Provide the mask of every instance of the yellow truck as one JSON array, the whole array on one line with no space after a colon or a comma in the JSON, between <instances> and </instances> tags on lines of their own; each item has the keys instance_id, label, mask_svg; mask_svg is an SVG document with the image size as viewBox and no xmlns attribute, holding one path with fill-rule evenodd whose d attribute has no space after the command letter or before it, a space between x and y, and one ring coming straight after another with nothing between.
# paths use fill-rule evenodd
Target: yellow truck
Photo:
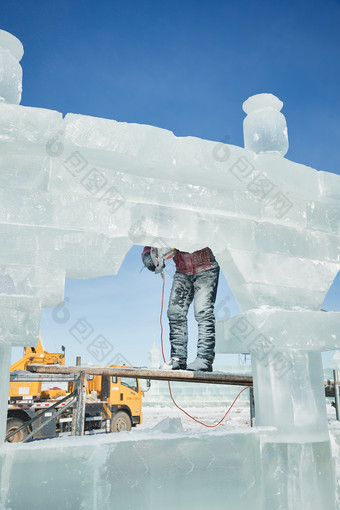
<instances>
[{"instance_id":1,"label":"yellow truck","mask_svg":"<svg viewBox=\"0 0 340 510\"><path fill-rule=\"evenodd\" d=\"M51 419L65 404L49 409L62 397L73 391L74 383L72 377L64 375L53 376L35 375L25 371L27 365L36 364L50 365L54 364L65 365L65 353L49 353L43 349L40 337L38 347L26 347L22 358L11 366L11 379L9 392L7 426L7 435L13 432L36 416L40 412L45 411L37 422L41 424L44 419L49 421L33 438L38 439L56 437L61 433L71 431L72 412L70 408L56 417ZM87 380L86 387L85 422L85 431L92 433L101 431L114 432L129 430L142 422L142 392L139 380L135 378L116 377L104 375L96 375ZM14 442L21 441L31 430L31 424L9 437L7 442ZM49 389L43 388L49 380Z\"/></svg>"}]
</instances>

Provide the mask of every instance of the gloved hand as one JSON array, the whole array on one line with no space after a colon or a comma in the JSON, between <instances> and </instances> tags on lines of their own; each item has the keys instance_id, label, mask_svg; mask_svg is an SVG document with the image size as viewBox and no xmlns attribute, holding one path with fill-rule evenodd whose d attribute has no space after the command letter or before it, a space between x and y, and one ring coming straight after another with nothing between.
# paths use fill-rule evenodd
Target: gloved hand
<instances>
[{"instance_id":1,"label":"gloved hand","mask_svg":"<svg viewBox=\"0 0 340 510\"><path fill-rule=\"evenodd\" d=\"M144 255L143 260L144 266L149 270L153 272L155 271L156 267L154 263L150 254L149 253Z\"/></svg>"}]
</instances>

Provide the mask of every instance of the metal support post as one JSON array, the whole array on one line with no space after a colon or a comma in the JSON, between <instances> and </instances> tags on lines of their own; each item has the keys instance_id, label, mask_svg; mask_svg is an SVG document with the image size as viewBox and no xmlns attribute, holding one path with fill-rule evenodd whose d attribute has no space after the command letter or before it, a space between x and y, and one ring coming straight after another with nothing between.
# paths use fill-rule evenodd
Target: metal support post
<instances>
[{"instance_id":1,"label":"metal support post","mask_svg":"<svg viewBox=\"0 0 340 510\"><path fill-rule=\"evenodd\" d=\"M254 427L255 425L255 406L254 395L253 386L251 386L250 388L249 386L249 390L250 408L250 423L251 427Z\"/></svg>"},{"instance_id":2,"label":"metal support post","mask_svg":"<svg viewBox=\"0 0 340 510\"><path fill-rule=\"evenodd\" d=\"M340 420L340 410L339 391L339 383L338 370L336 369L337 370L333 370L334 384L335 402L336 414L336 418L339 422Z\"/></svg>"},{"instance_id":3,"label":"metal support post","mask_svg":"<svg viewBox=\"0 0 340 510\"><path fill-rule=\"evenodd\" d=\"M75 435L79 436L84 435L85 412L86 396L86 379L87 381L86 373L83 371L81 371L75 383L76 399L75 405L73 409L72 428L72 435L75 436Z\"/></svg>"}]
</instances>

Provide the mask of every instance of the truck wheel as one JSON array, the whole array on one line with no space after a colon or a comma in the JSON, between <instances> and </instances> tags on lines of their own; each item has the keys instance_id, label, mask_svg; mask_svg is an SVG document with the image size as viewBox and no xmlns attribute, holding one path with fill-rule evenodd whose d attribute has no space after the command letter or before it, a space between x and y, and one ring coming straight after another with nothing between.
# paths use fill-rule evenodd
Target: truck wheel
<instances>
[{"instance_id":1,"label":"truck wheel","mask_svg":"<svg viewBox=\"0 0 340 510\"><path fill-rule=\"evenodd\" d=\"M7 424L6 435L7 435L12 432L13 432L20 427L25 423L24 421L18 418L8 418L7 420ZM27 428L25 428L21 430L16 434L15 434L8 439L7 442L21 442L23 439L27 434Z\"/></svg>"},{"instance_id":2,"label":"truck wheel","mask_svg":"<svg viewBox=\"0 0 340 510\"><path fill-rule=\"evenodd\" d=\"M111 424L111 432L131 431L131 422L130 418L127 413L123 412L124 411L120 411L116 413L112 419Z\"/></svg>"}]
</instances>

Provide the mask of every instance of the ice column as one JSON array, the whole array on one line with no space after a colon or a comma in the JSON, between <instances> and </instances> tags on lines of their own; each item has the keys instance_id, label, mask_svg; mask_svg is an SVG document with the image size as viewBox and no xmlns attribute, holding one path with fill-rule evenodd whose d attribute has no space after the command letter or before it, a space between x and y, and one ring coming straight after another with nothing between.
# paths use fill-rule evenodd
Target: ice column
<instances>
[{"instance_id":1,"label":"ice column","mask_svg":"<svg viewBox=\"0 0 340 510\"><path fill-rule=\"evenodd\" d=\"M21 100L22 84L22 69L19 63L23 55L23 47L20 41L15 37L7 32L0 30L0 102L19 104ZM9 339L4 337L3 330L0 339L0 375L2 382L0 386L0 409L7 409L9 382L8 376L10 363L11 345L8 341ZM7 416L3 411L0 415L0 444L2 443L5 433ZM0 279L0 295L6 295L6 287L3 286Z\"/></svg>"},{"instance_id":2,"label":"ice column","mask_svg":"<svg viewBox=\"0 0 340 510\"><path fill-rule=\"evenodd\" d=\"M19 104L21 100L22 86L22 69L19 63L23 55L23 47L20 41L10 33L0 30L0 101L15 104Z\"/></svg>"},{"instance_id":3,"label":"ice column","mask_svg":"<svg viewBox=\"0 0 340 510\"><path fill-rule=\"evenodd\" d=\"M269 353L262 361L260 356L252 355L257 407L256 414L257 425L272 425L277 427L280 441L320 441L328 439L328 435L323 388L321 352L308 352L306 338L301 349L288 349L286 337L279 334L284 330L288 315L290 321L295 321L297 333L300 317L300 313L283 311L296 306L292 295L291 306L288 299L285 305L281 304L281 309L274 308L270 316L258 313L256 317L262 319L250 322L248 313L248 323L257 326L260 320L265 321L261 338L257 340L257 349L262 343ZM288 149L288 139L286 122L281 110L283 103L272 94L259 94L249 98L243 105L244 111L248 114L244 121L244 132L245 146L257 153L265 160L267 153L275 152L284 156ZM273 256L257 266L259 272L271 273L271 279L277 278L275 273L281 270ZM292 259L288 271L299 279L300 261ZM270 345L265 345L272 338L280 339L272 350ZM309 302L305 303L300 297L300 308L308 308ZM317 278L317 271L311 271L310 280ZM311 313L309 320L314 321L316 316ZM272 283L269 279L264 287L269 287ZM269 298L267 305L274 306Z\"/></svg>"},{"instance_id":4,"label":"ice column","mask_svg":"<svg viewBox=\"0 0 340 510\"><path fill-rule=\"evenodd\" d=\"M251 252L231 249L221 262L225 265L227 277L231 276L231 285L243 314L217 325L217 336L225 339L224 349L221 344L218 352L251 352L252 360L257 426L272 426L274 431L262 437L263 471L267 482L264 486L268 508L319 508L323 505L334 509L332 471L323 382L321 350L334 348L338 338L339 320L338 314L320 312L321 304L339 268L338 254L332 262L330 253L338 251L338 239L328 235L324 254L317 253L324 240L323 230L329 231L329 226L313 223L306 212L301 215L301 227L304 215L307 220L302 228L287 228L265 222L256 226L258 232L263 230L267 235L255 237L256 250ZM248 115L244 122L245 147L257 153L258 167L280 173L284 156L288 149L287 123L280 111L283 103L270 94L259 94L248 99L242 107ZM309 195L307 182L304 189L296 189L292 210L300 207L298 193ZM267 172L253 177L263 186L271 186ZM329 199L329 209L334 208L333 217L338 218L337 204ZM316 207L326 207L327 199L317 189L321 202ZM293 196L280 192L282 200ZM284 176L278 175L279 179L284 183ZM300 250L305 245L304 257ZM289 219L285 218L281 217L282 224Z\"/></svg>"},{"instance_id":5,"label":"ice column","mask_svg":"<svg viewBox=\"0 0 340 510\"><path fill-rule=\"evenodd\" d=\"M38 189L46 188L49 167L43 135L51 136L50 126L57 126L61 115L57 113L20 106L22 86L22 70L19 62L23 55L22 43L10 33L0 30L0 267L0 410L0 449L5 437L11 346L37 345L41 306L54 306L62 300L65 276L64 268L51 268L47 251L41 253L48 244L39 238L39 218L48 216L48 207L44 206L37 198Z\"/></svg>"}]
</instances>

